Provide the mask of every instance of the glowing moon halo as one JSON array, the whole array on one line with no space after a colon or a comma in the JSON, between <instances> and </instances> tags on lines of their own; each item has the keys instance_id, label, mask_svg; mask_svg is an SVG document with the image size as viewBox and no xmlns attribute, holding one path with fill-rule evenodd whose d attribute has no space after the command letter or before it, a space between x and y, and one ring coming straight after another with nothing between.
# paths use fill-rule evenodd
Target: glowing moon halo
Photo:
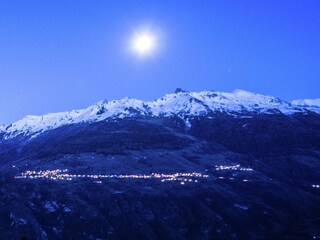
<instances>
[{"instance_id":1,"label":"glowing moon halo","mask_svg":"<svg viewBox=\"0 0 320 240\"><path fill-rule=\"evenodd\" d=\"M138 55L141 56L149 55L155 50L156 44L156 39L154 34L145 32L146 33L139 33L134 36L132 40L131 47L132 51Z\"/></svg>"}]
</instances>

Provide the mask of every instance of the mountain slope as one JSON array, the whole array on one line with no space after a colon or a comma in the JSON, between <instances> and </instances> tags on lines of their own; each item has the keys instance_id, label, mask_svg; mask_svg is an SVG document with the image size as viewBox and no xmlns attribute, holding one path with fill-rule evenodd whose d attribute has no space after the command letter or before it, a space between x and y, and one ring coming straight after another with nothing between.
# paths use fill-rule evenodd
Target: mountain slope
<instances>
[{"instance_id":1,"label":"mountain slope","mask_svg":"<svg viewBox=\"0 0 320 240\"><path fill-rule=\"evenodd\" d=\"M208 91L198 93L178 92L150 102L145 102L128 98L117 101L102 101L83 110L29 117L8 126L3 126L0 136L0 239L19 239L24 235L31 239L250 239L319 239L320 211L320 115L317 107L304 107L291 104L276 98L236 90L233 94Z\"/></svg>"}]
</instances>

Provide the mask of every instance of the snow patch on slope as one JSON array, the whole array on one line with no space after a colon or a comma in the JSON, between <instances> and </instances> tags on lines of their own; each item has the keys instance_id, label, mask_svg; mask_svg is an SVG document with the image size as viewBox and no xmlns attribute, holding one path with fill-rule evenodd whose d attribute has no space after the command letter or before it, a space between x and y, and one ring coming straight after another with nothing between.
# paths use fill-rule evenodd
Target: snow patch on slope
<instances>
[{"instance_id":1,"label":"snow patch on slope","mask_svg":"<svg viewBox=\"0 0 320 240\"><path fill-rule=\"evenodd\" d=\"M6 128L6 125L2 124L2 126L0 123L0 133L4 132Z\"/></svg>"},{"instance_id":2,"label":"snow patch on slope","mask_svg":"<svg viewBox=\"0 0 320 240\"><path fill-rule=\"evenodd\" d=\"M304 106L313 106L320 107L320 98L318 99L301 99L292 101L291 103L295 105Z\"/></svg>"}]
</instances>

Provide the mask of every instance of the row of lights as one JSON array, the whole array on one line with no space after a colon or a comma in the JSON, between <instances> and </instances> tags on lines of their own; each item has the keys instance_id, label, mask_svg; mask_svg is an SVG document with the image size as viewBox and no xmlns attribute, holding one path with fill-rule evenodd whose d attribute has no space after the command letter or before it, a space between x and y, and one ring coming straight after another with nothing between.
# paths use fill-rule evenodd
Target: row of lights
<instances>
[{"instance_id":1,"label":"row of lights","mask_svg":"<svg viewBox=\"0 0 320 240\"><path fill-rule=\"evenodd\" d=\"M77 178L89 178L97 180L106 179L161 179L161 182L172 181L179 181L184 184L186 182L193 182L197 183L199 181L193 178L209 178L209 175L204 174L196 172L188 173L183 173L165 174L161 173L141 174L128 174L130 175L122 174L118 175L116 174L110 175L98 174L69 174L67 169L60 170L59 168L54 170L29 171L22 172L21 175L15 176L16 179L22 179L20 178L29 179L44 179L42 178L53 180L65 180L70 181ZM101 181L94 181L97 183L101 183Z\"/></svg>"},{"instance_id":2,"label":"row of lights","mask_svg":"<svg viewBox=\"0 0 320 240\"><path fill-rule=\"evenodd\" d=\"M217 178L220 180L226 180L224 179L231 180L235 180L235 178L231 177L227 177L229 178L221 176ZM242 179L243 182L247 182L250 180L246 179Z\"/></svg>"},{"instance_id":3,"label":"row of lights","mask_svg":"<svg viewBox=\"0 0 320 240\"><path fill-rule=\"evenodd\" d=\"M217 165L215 166L215 170L219 171L224 170L242 171L253 171L253 169L251 168L245 168L240 166L240 164L236 164L238 165L228 165L230 166L222 165Z\"/></svg>"},{"instance_id":4,"label":"row of lights","mask_svg":"<svg viewBox=\"0 0 320 240\"><path fill-rule=\"evenodd\" d=\"M114 174L110 175L100 174L69 174L67 169L56 169L54 170L26 171L15 177L16 179L22 178L35 179L42 178L53 180L65 180L70 181L77 178L90 178L96 180L95 183L102 183L101 179L161 179L161 182L179 181L181 185L192 182L196 183L200 182L195 178L209 178L209 175L196 172L186 173L162 174L164 173L139 174ZM253 168L245 168L238 165L216 165L214 170L221 171L225 170L242 171L253 171ZM225 179L234 180L233 177L226 178L221 176L217 178L221 180ZM312 185L313 187L320 188L320 185ZM241 181L245 182L249 181L248 179L244 179Z\"/></svg>"}]
</instances>

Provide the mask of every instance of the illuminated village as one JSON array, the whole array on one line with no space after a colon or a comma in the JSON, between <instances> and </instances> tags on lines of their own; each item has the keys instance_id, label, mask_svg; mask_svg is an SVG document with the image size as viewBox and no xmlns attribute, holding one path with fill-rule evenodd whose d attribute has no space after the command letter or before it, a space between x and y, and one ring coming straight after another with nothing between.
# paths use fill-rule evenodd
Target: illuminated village
<instances>
[{"instance_id":1,"label":"illuminated village","mask_svg":"<svg viewBox=\"0 0 320 240\"><path fill-rule=\"evenodd\" d=\"M92 179L96 183L102 183L102 180L113 179L137 179L152 180L154 179L159 180L164 183L165 182L170 182L174 181L178 182L182 185L185 185L187 183L199 183L203 179L207 179L212 178L220 180L226 179L230 180L234 180L236 178L232 177L218 176L218 177L211 175L198 172L178 172L170 174L166 173L159 173L155 172L148 174L74 174L70 173L68 169L56 169L52 170L47 170L31 171L29 170L15 176L15 179L46 179L56 181L70 181L80 179ZM242 167L238 164L236 165L218 165L214 166L214 170L218 172L225 171L244 171L249 172L254 170L248 167L249 168ZM244 182L250 181L247 179L240 179Z\"/></svg>"}]
</instances>

